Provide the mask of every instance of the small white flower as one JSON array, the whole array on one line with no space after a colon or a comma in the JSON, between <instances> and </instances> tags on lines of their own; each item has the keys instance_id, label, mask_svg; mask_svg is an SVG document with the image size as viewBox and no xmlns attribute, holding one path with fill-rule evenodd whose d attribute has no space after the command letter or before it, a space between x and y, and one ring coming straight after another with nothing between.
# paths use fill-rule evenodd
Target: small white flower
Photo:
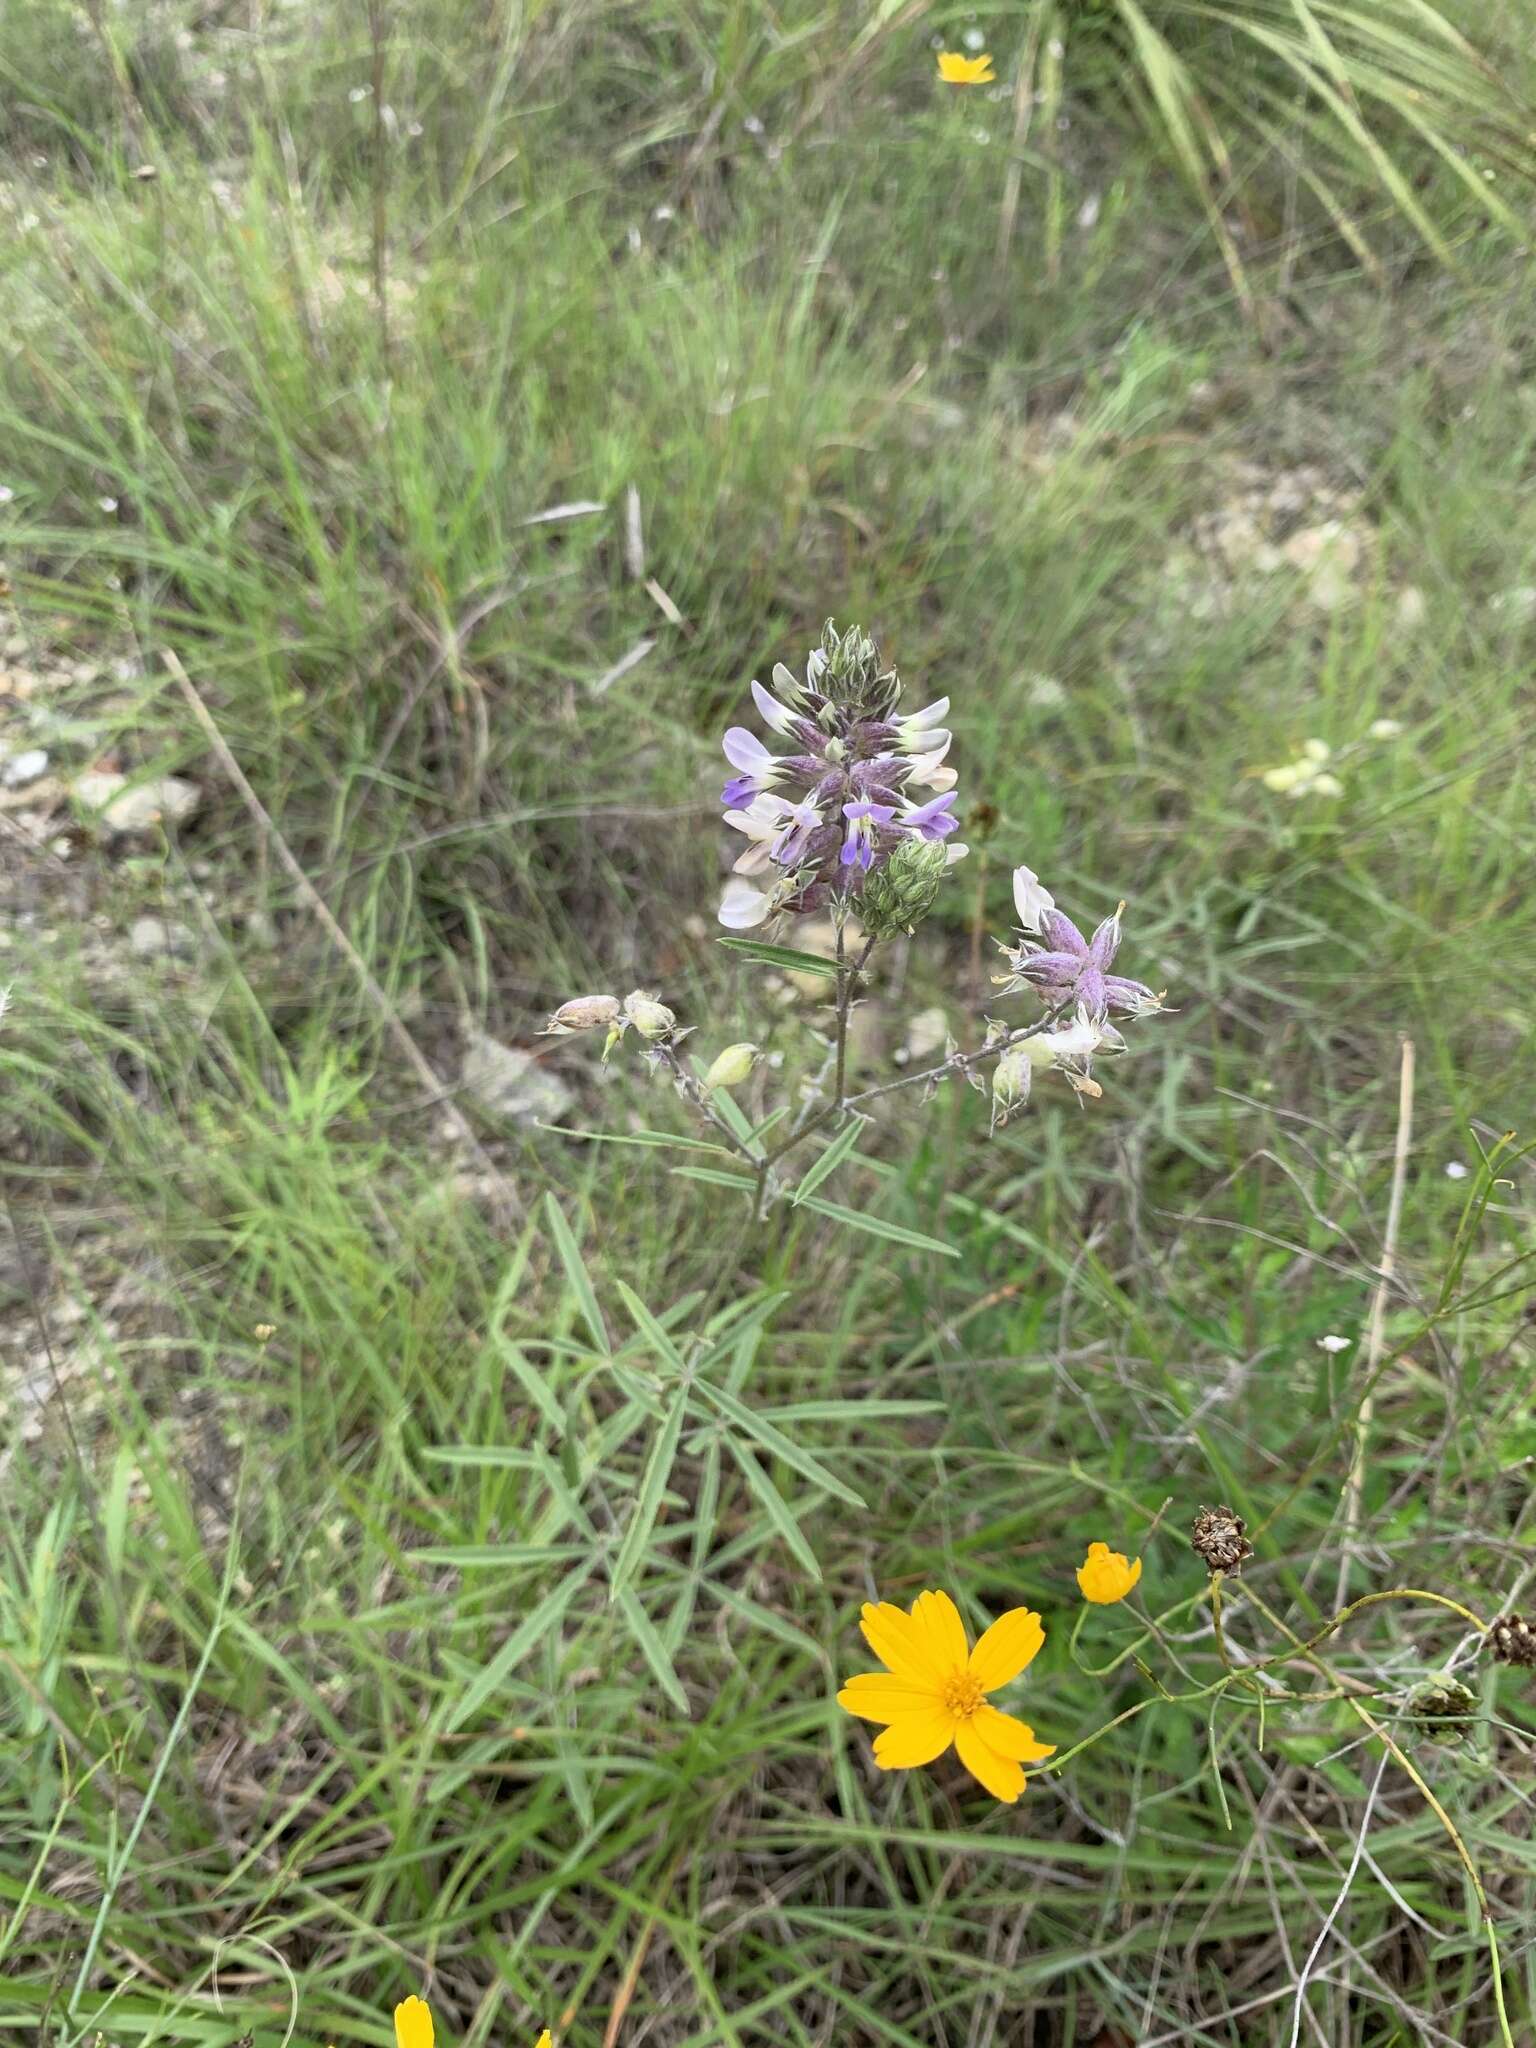
<instances>
[{"instance_id":1,"label":"small white flower","mask_svg":"<svg viewBox=\"0 0 1536 2048\"><path fill-rule=\"evenodd\" d=\"M7 486L0 486L0 505L12 502L15 496L14 490Z\"/></svg>"},{"instance_id":2,"label":"small white flower","mask_svg":"<svg viewBox=\"0 0 1536 2048\"><path fill-rule=\"evenodd\" d=\"M985 45L986 38L983 30L978 27L973 27L965 30L962 35L961 40L965 48L973 52L979 52Z\"/></svg>"},{"instance_id":3,"label":"small white flower","mask_svg":"<svg viewBox=\"0 0 1536 2048\"><path fill-rule=\"evenodd\" d=\"M1372 722L1368 730L1370 738L1378 740L1387 740L1400 736L1405 729L1401 721L1390 718L1381 718Z\"/></svg>"},{"instance_id":4,"label":"small white flower","mask_svg":"<svg viewBox=\"0 0 1536 2048\"><path fill-rule=\"evenodd\" d=\"M1447 1163L1444 1170L1446 1177L1458 1181L1467 1178L1470 1170L1462 1161L1454 1160Z\"/></svg>"},{"instance_id":5,"label":"small white flower","mask_svg":"<svg viewBox=\"0 0 1536 2048\"><path fill-rule=\"evenodd\" d=\"M358 104L369 98L372 88L364 84L350 89L348 96L350 103Z\"/></svg>"},{"instance_id":6,"label":"small white flower","mask_svg":"<svg viewBox=\"0 0 1536 2048\"><path fill-rule=\"evenodd\" d=\"M1015 869L1013 876L1013 896L1019 925L1025 932L1038 933L1041 929L1045 914L1056 908L1054 897L1040 882L1038 876L1025 865Z\"/></svg>"},{"instance_id":7,"label":"small white flower","mask_svg":"<svg viewBox=\"0 0 1536 2048\"><path fill-rule=\"evenodd\" d=\"M1317 1347L1332 1355L1340 1353L1350 1348L1353 1340L1330 1332L1317 1340Z\"/></svg>"}]
</instances>

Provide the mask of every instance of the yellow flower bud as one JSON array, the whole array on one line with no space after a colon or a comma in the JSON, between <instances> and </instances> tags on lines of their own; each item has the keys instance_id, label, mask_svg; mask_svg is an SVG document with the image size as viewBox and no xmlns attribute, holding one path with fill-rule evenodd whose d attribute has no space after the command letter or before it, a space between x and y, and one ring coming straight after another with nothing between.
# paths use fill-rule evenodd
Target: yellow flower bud
<instances>
[{"instance_id":1,"label":"yellow flower bud","mask_svg":"<svg viewBox=\"0 0 1536 2048\"><path fill-rule=\"evenodd\" d=\"M760 1055L760 1048L750 1042L738 1042L727 1047L716 1057L705 1076L703 1085L706 1089L731 1088L747 1081Z\"/></svg>"},{"instance_id":2,"label":"yellow flower bud","mask_svg":"<svg viewBox=\"0 0 1536 2048\"><path fill-rule=\"evenodd\" d=\"M395 2006L393 2015L397 2048L433 2048L434 2028L429 2008L424 2000L413 1995Z\"/></svg>"},{"instance_id":3,"label":"yellow flower bud","mask_svg":"<svg viewBox=\"0 0 1536 2048\"><path fill-rule=\"evenodd\" d=\"M1142 1563L1139 1558L1132 1562L1124 1554L1111 1552L1105 1543L1097 1541L1090 1544L1086 1560L1077 1570L1076 1577L1084 1599L1094 1604L1115 1604L1123 1600L1137 1584L1141 1575Z\"/></svg>"}]
</instances>

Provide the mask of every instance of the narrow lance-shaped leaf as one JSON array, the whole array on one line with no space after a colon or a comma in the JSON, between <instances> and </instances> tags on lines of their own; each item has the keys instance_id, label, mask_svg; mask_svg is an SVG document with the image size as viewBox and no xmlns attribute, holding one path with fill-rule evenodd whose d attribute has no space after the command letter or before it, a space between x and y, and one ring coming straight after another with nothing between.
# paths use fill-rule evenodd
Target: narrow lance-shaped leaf
<instances>
[{"instance_id":1,"label":"narrow lance-shaped leaf","mask_svg":"<svg viewBox=\"0 0 1536 2048\"><path fill-rule=\"evenodd\" d=\"M661 1500L673 1464L687 1409L686 1389L680 1388L653 1444L642 1478L638 1498L610 1572L610 1601L618 1597L639 1562L654 1527Z\"/></svg>"}]
</instances>

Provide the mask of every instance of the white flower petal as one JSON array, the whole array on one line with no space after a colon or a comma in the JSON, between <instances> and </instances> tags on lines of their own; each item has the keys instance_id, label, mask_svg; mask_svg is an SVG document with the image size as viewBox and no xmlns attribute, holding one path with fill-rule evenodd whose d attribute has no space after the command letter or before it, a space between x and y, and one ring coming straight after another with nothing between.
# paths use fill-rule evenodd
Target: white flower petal
<instances>
[{"instance_id":1,"label":"white flower petal","mask_svg":"<svg viewBox=\"0 0 1536 2048\"><path fill-rule=\"evenodd\" d=\"M1055 900L1051 893L1041 884L1037 875L1025 865L1015 869L1013 876L1013 896L1020 928L1028 932L1039 933L1045 914L1055 909Z\"/></svg>"},{"instance_id":2,"label":"white flower petal","mask_svg":"<svg viewBox=\"0 0 1536 2048\"><path fill-rule=\"evenodd\" d=\"M788 735L794 730L795 714L784 705L758 682L753 680L750 687L755 704L765 723L773 730L782 735Z\"/></svg>"},{"instance_id":3,"label":"white flower petal","mask_svg":"<svg viewBox=\"0 0 1536 2048\"><path fill-rule=\"evenodd\" d=\"M752 928L764 922L770 913L772 902L771 896L744 881L734 880L727 884L717 914L718 921L730 929L743 930Z\"/></svg>"},{"instance_id":4,"label":"white flower petal","mask_svg":"<svg viewBox=\"0 0 1536 2048\"><path fill-rule=\"evenodd\" d=\"M724 733L722 749L728 761L741 772L751 774L771 765L774 759L758 737L744 727L731 727Z\"/></svg>"}]
</instances>

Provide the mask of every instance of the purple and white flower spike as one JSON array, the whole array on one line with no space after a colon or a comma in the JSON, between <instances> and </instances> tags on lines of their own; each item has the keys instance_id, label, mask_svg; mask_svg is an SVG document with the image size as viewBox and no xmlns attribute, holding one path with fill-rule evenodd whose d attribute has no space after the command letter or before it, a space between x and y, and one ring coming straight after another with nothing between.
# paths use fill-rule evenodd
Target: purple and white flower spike
<instances>
[{"instance_id":1,"label":"purple and white flower spike","mask_svg":"<svg viewBox=\"0 0 1536 2048\"><path fill-rule=\"evenodd\" d=\"M734 773L722 792L727 822L750 842L735 864L736 875L763 876L764 887L731 882L720 908L720 922L745 930L781 910L804 912L852 902L906 840L942 841L955 831L955 772L944 765L952 734L940 724L950 706L946 697L902 717L897 708L902 686L894 671L882 670L876 645L857 628L840 635L830 623L808 659L803 683L781 664L774 665L771 690L755 680L750 688L760 718L787 750L777 755L745 727L728 729L722 747ZM955 841L946 848L951 861L963 857L964 847ZM940 793L920 802L921 791Z\"/></svg>"}]
</instances>

